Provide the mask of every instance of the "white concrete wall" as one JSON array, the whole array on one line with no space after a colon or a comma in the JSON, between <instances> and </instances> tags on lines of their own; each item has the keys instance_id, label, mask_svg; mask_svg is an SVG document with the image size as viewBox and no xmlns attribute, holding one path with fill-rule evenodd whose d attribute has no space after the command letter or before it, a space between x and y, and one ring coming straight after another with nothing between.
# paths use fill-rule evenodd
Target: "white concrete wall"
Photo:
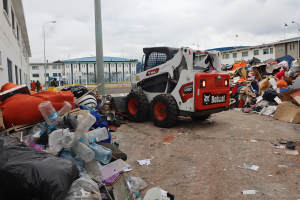
<instances>
[{"instance_id":1,"label":"white concrete wall","mask_svg":"<svg viewBox=\"0 0 300 200\"><path fill-rule=\"evenodd\" d=\"M222 64L233 64L235 61L244 60L246 61L255 57L261 60L261 62L271 58L275 59L275 47L262 47L264 48L259 48L240 50L228 53L222 52L221 51L222 56L221 61ZM269 54L263 54L263 49L269 49ZM242 56L242 52L245 52L248 51L248 56L244 57ZM259 55L254 55L254 51L257 50L259 51ZM237 53L237 58L233 58L233 53ZM273 48L273 52L271 55L270 51L270 48ZM226 59L226 54L229 54L229 59ZM224 54L224 58L223 60L223 56Z\"/></svg>"},{"instance_id":2,"label":"white concrete wall","mask_svg":"<svg viewBox=\"0 0 300 200\"><path fill-rule=\"evenodd\" d=\"M25 56L23 53L23 47L26 49L25 45L23 41L21 29L15 12L11 0L8 0L8 14L4 11L3 6L3 1L0 2L0 61L0 87L9 81L8 69L7 62L8 58L12 63L12 82L18 84L25 84L30 85L29 76L29 62L28 55L25 49ZM13 9L15 20L15 30L13 30L12 25L12 17L11 13ZM17 37L17 27L18 25L19 39L18 41ZM17 66L17 71L16 73L15 66ZM20 74L20 68L21 70L21 77ZM17 72L17 77L15 76Z\"/></svg>"}]
</instances>

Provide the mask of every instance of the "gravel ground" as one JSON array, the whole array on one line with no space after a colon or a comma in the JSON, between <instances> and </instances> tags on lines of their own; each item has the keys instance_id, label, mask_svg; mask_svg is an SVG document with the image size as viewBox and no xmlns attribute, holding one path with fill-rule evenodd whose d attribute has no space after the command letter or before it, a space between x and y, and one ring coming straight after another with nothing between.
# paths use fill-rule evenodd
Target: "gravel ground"
<instances>
[{"instance_id":1,"label":"gravel ground","mask_svg":"<svg viewBox=\"0 0 300 200\"><path fill-rule=\"evenodd\" d=\"M120 144L119 148L128 155L127 163L131 165L132 171L125 174L127 176L140 176L149 186L140 193L144 196L148 189L158 186L174 195L176 200L223 199L300 199L300 166L299 156L286 155L286 149L274 149L271 142L279 144L277 138L295 141L300 141L300 125L283 122L270 117L242 113L234 110L215 114L208 120L201 122L194 121L189 118L179 118L177 125L169 129L155 127L151 121L140 123L132 123L133 126L124 124L113 134L113 138ZM149 166L140 166L136 160L153 158ZM260 168L256 171L241 168L245 164L256 165ZM245 190L255 190L257 194L247 195L241 194ZM257 140L257 142L249 142L249 140ZM278 167L284 165L287 167ZM297 145L296 149L300 149Z\"/></svg>"}]
</instances>

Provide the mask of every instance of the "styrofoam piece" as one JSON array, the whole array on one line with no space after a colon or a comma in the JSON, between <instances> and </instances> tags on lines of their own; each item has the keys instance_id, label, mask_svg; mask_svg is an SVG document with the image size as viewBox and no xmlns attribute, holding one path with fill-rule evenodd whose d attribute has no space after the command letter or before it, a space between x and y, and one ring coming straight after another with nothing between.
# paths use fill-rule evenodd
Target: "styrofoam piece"
<instances>
[{"instance_id":1,"label":"styrofoam piece","mask_svg":"<svg viewBox=\"0 0 300 200\"><path fill-rule=\"evenodd\" d=\"M170 200L170 198L166 196L168 192L158 187L154 187L156 188L152 188L148 190L144 198L144 200Z\"/></svg>"},{"instance_id":2,"label":"styrofoam piece","mask_svg":"<svg viewBox=\"0 0 300 200\"><path fill-rule=\"evenodd\" d=\"M247 190L243 191L243 194L255 194L256 193L255 190Z\"/></svg>"},{"instance_id":3,"label":"styrofoam piece","mask_svg":"<svg viewBox=\"0 0 300 200\"><path fill-rule=\"evenodd\" d=\"M129 168L132 165L130 165L121 159L119 159L106 165L101 168L100 169L102 175L101 176L101 180L104 180L110 177L119 172Z\"/></svg>"}]
</instances>

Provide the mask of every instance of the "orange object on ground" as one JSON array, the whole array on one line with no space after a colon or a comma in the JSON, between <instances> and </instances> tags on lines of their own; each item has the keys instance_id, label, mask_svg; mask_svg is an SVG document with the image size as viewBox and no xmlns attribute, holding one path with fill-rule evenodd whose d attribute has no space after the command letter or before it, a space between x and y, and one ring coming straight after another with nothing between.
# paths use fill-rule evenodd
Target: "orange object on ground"
<instances>
[{"instance_id":1,"label":"orange object on ground","mask_svg":"<svg viewBox=\"0 0 300 200\"><path fill-rule=\"evenodd\" d=\"M42 85L40 85L40 91L42 91Z\"/></svg>"},{"instance_id":2,"label":"orange object on ground","mask_svg":"<svg viewBox=\"0 0 300 200\"><path fill-rule=\"evenodd\" d=\"M237 83L245 81L249 80L247 79L249 78L242 77L237 81Z\"/></svg>"},{"instance_id":3,"label":"orange object on ground","mask_svg":"<svg viewBox=\"0 0 300 200\"><path fill-rule=\"evenodd\" d=\"M242 108L245 104L247 102L243 99L240 99L240 101L238 107L238 108Z\"/></svg>"},{"instance_id":4,"label":"orange object on ground","mask_svg":"<svg viewBox=\"0 0 300 200\"><path fill-rule=\"evenodd\" d=\"M46 101L50 101L56 110L60 110L64 101L68 101L74 109L74 96L71 91L65 91L57 92L47 91L45 92L40 92L32 95L24 94L17 94L5 100L0 107L1 111L2 110L5 128L9 128L12 127L12 123L15 127L17 125L34 123L38 121L43 120L43 117L38 107L42 102Z\"/></svg>"},{"instance_id":5,"label":"orange object on ground","mask_svg":"<svg viewBox=\"0 0 300 200\"><path fill-rule=\"evenodd\" d=\"M9 82L5 84L1 87L1 92L4 92L5 91L13 88L19 86L19 85L12 83Z\"/></svg>"},{"instance_id":6,"label":"orange object on ground","mask_svg":"<svg viewBox=\"0 0 300 200\"><path fill-rule=\"evenodd\" d=\"M32 91L35 91L35 82L31 82Z\"/></svg>"},{"instance_id":7,"label":"orange object on ground","mask_svg":"<svg viewBox=\"0 0 300 200\"><path fill-rule=\"evenodd\" d=\"M282 79L282 80L277 79L277 88L283 89L281 88L286 88L288 85L286 81Z\"/></svg>"},{"instance_id":8,"label":"orange object on ground","mask_svg":"<svg viewBox=\"0 0 300 200\"><path fill-rule=\"evenodd\" d=\"M9 83L4 84L1 88L1 92L4 92L5 91L13 88L19 86L19 85L12 83L9 82ZM31 94L36 94L36 92L34 91L30 91Z\"/></svg>"},{"instance_id":9,"label":"orange object on ground","mask_svg":"<svg viewBox=\"0 0 300 200\"><path fill-rule=\"evenodd\" d=\"M230 71L233 71L237 68L241 67L245 67L248 65L244 62L242 62L240 63L238 62L234 64L232 70Z\"/></svg>"}]
</instances>

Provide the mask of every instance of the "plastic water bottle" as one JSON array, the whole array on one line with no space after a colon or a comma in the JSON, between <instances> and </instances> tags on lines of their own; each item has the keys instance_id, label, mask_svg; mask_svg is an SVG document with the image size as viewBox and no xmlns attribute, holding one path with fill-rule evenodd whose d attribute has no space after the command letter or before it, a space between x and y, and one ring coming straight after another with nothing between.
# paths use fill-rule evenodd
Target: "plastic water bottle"
<instances>
[{"instance_id":1,"label":"plastic water bottle","mask_svg":"<svg viewBox=\"0 0 300 200\"><path fill-rule=\"evenodd\" d=\"M62 145L64 148L68 148L76 146L78 144L79 140L78 140L80 137L79 133L75 132L66 131L65 133L64 131L64 135L62 141Z\"/></svg>"},{"instance_id":2,"label":"plastic water bottle","mask_svg":"<svg viewBox=\"0 0 300 200\"><path fill-rule=\"evenodd\" d=\"M94 159L99 161L104 164L108 164L111 160L112 156L112 152L111 149L109 149L103 146L95 144L89 144L88 147L94 151L95 155Z\"/></svg>"},{"instance_id":3,"label":"plastic water bottle","mask_svg":"<svg viewBox=\"0 0 300 200\"><path fill-rule=\"evenodd\" d=\"M49 126L51 125L55 126L57 124L57 120L59 116L59 112L61 114L71 109L72 107L69 103L65 101L61 110L57 112L53 106L52 105L50 101L46 101L42 103L38 106L38 108L40 111L46 122Z\"/></svg>"},{"instance_id":4,"label":"plastic water bottle","mask_svg":"<svg viewBox=\"0 0 300 200\"><path fill-rule=\"evenodd\" d=\"M76 130L76 132L80 133L81 134L85 134L89 129L96 121L96 118L92 115L89 113L86 115L85 115L83 119L81 119Z\"/></svg>"},{"instance_id":5,"label":"plastic water bottle","mask_svg":"<svg viewBox=\"0 0 300 200\"><path fill-rule=\"evenodd\" d=\"M66 112L72 109L72 105L69 103L70 102L64 101L62 105L62 106L61 110L58 111L58 115L61 116L62 115Z\"/></svg>"},{"instance_id":6,"label":"plastic water bottle","mask_svg":"<svg viewBox=\"0 0 300 200\"><path fill-rule=\"evenodd\" d=\"M95 154L89 147L88 147L84 144L80 142L78 142L78 144L76 146L72 147L72 149L76 155L77 155L82 158L85 162L90 162L93 158L94 160Z\"/></svg>"},{"instance_id":7,"label":"plastic water bottle","mask_svg":"<svg viewBox=\"0 0 300 200\"><path fill-rule=\"evenodd\" d=\"M86 144L90 144L98 142L102 140L108 139L109 135L108 137L108 132L106 128L104 127L102 128L98 128L92 131L88 132L85 133L81 138L83 143Z\"/></svg>"},{"instance_id":8,"label":"plastic water bottle","mask_svg":"<svg viewBox=\"0 0 300 200\"><path fill-rule=\"evenodd\" d=\"M101 178L101 172L96 161L94 160L91 161L86 163L85 165L85 169L90 177L96 180L101 181L100 176Z\"/></svg>"}]
</instances>

